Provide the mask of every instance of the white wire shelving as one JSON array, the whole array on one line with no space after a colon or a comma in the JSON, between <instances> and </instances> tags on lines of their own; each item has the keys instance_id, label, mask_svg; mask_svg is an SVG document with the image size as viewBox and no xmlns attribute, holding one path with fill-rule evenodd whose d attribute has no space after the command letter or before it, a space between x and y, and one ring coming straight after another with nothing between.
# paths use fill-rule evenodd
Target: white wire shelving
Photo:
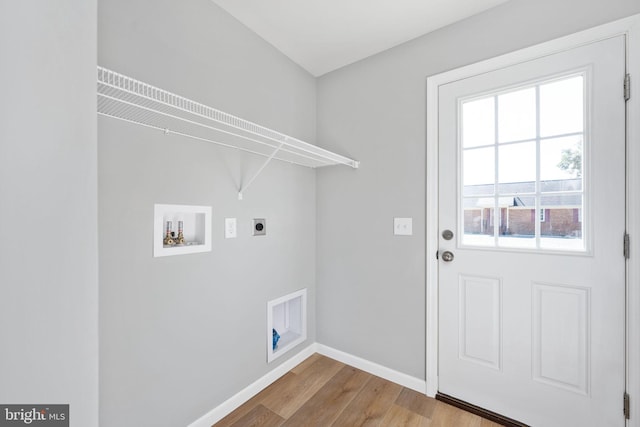
<instances>
[{"instance_id":1,"label":"white wire shelving","mask_svg":"<svg viewBox=\"0 0 640 427\"><path fill-rule=\"evenodd\" d=\"M287 135L167 91L105 68L98 66L97 75L98 114L114 118L161 131L166 134L174 134L256 154L268 158L255 174L239 191L239 198L268 164L273 159L313 168L334 165L344 165L354 168L359 168L359 162Z\"/></svg>"}]
</instances>

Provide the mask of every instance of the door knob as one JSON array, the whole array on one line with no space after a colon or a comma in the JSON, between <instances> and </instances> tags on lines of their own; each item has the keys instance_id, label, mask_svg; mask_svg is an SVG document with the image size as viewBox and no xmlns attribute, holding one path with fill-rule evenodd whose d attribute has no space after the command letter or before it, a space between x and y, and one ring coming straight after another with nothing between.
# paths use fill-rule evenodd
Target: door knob
<instances>
[{"instance_id":1,"label":"door knob","mask_svg":"<svg viewBox=\"0 0 640 427\"><path fill-rule=\"evenodd\" d=\"M441 256L443 261L448 262L449 262L453 261L454 257L454 255L453 253L449 251L444 251Z\"/></svg>"}]
</instances>

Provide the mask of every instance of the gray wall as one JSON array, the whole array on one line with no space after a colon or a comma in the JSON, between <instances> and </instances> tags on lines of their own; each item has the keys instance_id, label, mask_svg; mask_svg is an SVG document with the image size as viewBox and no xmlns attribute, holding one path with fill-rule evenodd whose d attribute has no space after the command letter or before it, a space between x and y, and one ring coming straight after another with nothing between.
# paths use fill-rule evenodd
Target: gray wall
<instances>
[{"instance_id":1,"label":"gray wall","mask_svg":"<svg viewBox=\"0 0 640 427\"><path fill-rule=\"evenodd\" d=\"M2 55L0 70L1 89L0 103L0 223L3 227L3 242L0 246L0 401L4 404L70 404L71 426L98 426L98 352L97 157L95 80L97 0L73 0L45 1L0 1L0 51Z\"/></svg>"},{"instance_id":2,"label":"gray wall","mask_svg":"<svg viewBox=\"0 0 640 427\"><path fill-rule=\"evenodd\" d=\"M640 12L640 3L636 0L587 1L579 0L513 0L496 8L324 76L318 80L317 139L326 148L339 150L361 161L361 169L354 173L346 169L320 170L317 176L317 278L317 337L319 342L381 364L419 378L425 378L425 184L426 77L435 74L532 45L632 14ZM412 237L391 235L393 216L409 216L414 218Z\"/></svg>"},{"instance_id":3,"label":"gray wall","mask_svg":"<svg viewBox=\"0 0 640 427\"><path fill-rule=\"evenodd\" d=\"M306 287L309 293L309 337L305 345L315 341L315 171L274 161L244 194L244 201L237 201L237 184L255 172L265 159L102 117L98 121L99 163L100 301L100 422L103 427L151 426L179 426L191 423L287 359L286 355L270 364L266 363L266 301ZM208 0L194 0L187 3L170 0L110 0L99 3L99 64L206 104L306 140L315 141L315 79ZM153 203L204 205L213 206L213 247L212 252L161 258L152 258ZM224 217L238 217L238 239L224 239ZM251 237L251 218L267 218L267 237Z\"/></svg>"}]
</instances>

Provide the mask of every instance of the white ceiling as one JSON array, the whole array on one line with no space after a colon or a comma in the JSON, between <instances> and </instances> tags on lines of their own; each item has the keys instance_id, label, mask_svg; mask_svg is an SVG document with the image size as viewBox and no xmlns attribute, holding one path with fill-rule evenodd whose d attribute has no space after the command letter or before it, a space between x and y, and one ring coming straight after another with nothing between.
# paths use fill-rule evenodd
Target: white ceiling
<instances>
[{"instance_id":1,"label":"white ceiling","mask_svg":"<svg viewBox=\"0 0 640 427\"><path fill-rule=\"evenodd\" d=\"M508 0L211 0L315 76L319 76L427 33L503 3Z\"/></svg>"}]
</instances>

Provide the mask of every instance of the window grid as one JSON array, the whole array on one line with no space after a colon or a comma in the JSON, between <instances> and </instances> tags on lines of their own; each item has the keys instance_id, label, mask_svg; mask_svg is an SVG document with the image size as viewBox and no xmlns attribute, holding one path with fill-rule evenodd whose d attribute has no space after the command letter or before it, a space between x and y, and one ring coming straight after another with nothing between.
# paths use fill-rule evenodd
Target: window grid
<instances>
[{"instance_id":1,"label":"window grid","mask_svg":"<svg viewBox=\"0 0 640 427\"><path fill-rule=\"evenodd\" d=\"M581 203L577 207L582 225L585 202L584 182L583 178L585 161L582 161L581 185L579 190L543 191L541 175L541 142L551 140L563 138L579 137L582 145L582 157L587 152L585 139L584 100L585 74L580 74L542 82L527 87L515 89L509 92L501 92L480 99L493 98L494 120L493 126L494 141L490 144L465 147L461 136L460 140L462 157L460 161L463 172L465 154L475 150L493 148L494 166L493 183L486 185L486 192L481 192L474 194L467 194L464 180L460 180L460 192L462 203L460 213L461 217L459 223L463 225L462 242L465 246L464 237L467 232L464 228L466 207L475 199L486 198L493 198L492 212L484 213L489 207L482 206L475 210L480 210L481 225L480 232L487 231L482 228L485 218L488 226L493 228L493 241L491 245L481 244L481 246L518 248L518 245L502 245L501 238L504 226L508 226L509 218L509 206L506 206L507 215L503 219L504 205L503 200L509 198L534 197L535 202L531 209L539 215L533 215L534 225L535 249L549 249L544 246L542 240L543 236L542 223L550 221L545 211L550 208L542 203L543 199L552 196L569 198L577 196ZM581 77L583 90L582 105L582 112L583 118L581 131L541 136L541 109L540 87L553 82L572 79ZM534 88L535 92L535 138L531 138L500 142L499 128L500 120L500 97L506 94ZM500 176L500 147L526 143L535 141L535 172L534 191L525 192L510 192L501 190ZM585 251L583 226L580 231L580 247L571 247L572 250ZM524 244L523 248L533 248L530 244ZM573 215L573 208L565 208ZM464 100L459 106L465 105ZM464 113L462 117L464 127Z\"/></svg>"}]
</instances>

